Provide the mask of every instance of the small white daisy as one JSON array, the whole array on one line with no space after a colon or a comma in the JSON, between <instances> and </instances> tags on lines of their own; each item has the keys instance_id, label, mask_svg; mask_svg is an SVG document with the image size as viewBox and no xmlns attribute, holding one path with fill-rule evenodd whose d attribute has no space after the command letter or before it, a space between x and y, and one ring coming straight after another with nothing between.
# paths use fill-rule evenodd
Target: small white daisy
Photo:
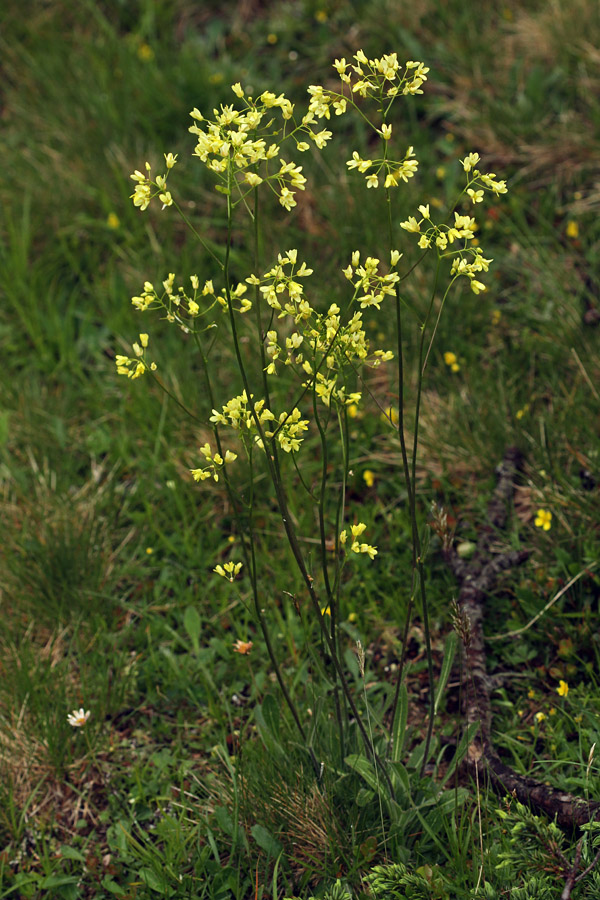
<instances>
[{"instance_id":1,"label":"small white daisy","mask_svg":"<svg viewBox=\"0 0 600 900\"><path fill-rule=\"evenodd\" d=\"M86 723L90 715L90 711L86 711L82 708L78 709L80 710L75 710L67 716L68 723L74 727L83 727Z\"/></svg>"}]
</instances>

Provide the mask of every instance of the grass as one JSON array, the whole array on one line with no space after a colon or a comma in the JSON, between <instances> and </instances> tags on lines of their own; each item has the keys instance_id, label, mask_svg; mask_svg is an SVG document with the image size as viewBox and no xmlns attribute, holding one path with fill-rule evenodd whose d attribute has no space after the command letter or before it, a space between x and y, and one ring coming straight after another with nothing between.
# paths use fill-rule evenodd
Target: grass
<instances>
[{"instance_id":1,"label":"grass","mask_svg":"<svg viewBox=\"0 0 600 900\"><path fill-rule=\"evenodd\" d=\"M566 875L556 844L571 861L577 840L451 769L463 731L455 669L441 700L430 766L420 777L428 691L422 621L414 614L408 637L404 748L395 776L402 788L397 809L380 809L373 771L342 766L335 724L322 714L330 683L312 618L293 607L303 588L280 544L281 524L268 504L261 513L259 543L269 553L261 579L280 661L319 757L328 762L318 787L277 688L244 582L238 592L212 573L215 564L237 556L241 538L219 486L192 487L186 472L209 433L152 386L115 377L114 354L127 351L138 324L128 300L147 278L158 282L170 271L210 271L210 259L168 213L134 210L128 173L168 151L178 152L192 216L211 247L222 242L225 225L218 196L192 159L187 113L230 101L229 85L239 79L301 99L307 83L327 81L332 60L363 46L369 56L390 50L432 66L430 85L400 125L421 160L419 179L405 188L406 216L420 203L447 204L461 183L457 159L476 149L512 187L482 218L482 244L495 261L488 294L454 296L451 314L442 318L425 385L417 496L423 524L432 501L444 504L462 542L476 538L503 448L516 442L527 456L510 540L533 551L528 565L505 576L486 612L490 637L524 627L575 576L581 576L520 639L489 642L490 668L506 676L493 696L495 741L514 769L593 799L597 791L598 688L598 440L598 329L586 313L598 307L597 5L579 0L573 13L514 0L473 13L465 4L428 0L409 12L396 2L195 5L183 0L132 5L90 3L5 6L1 43L5 178L0 184L0 452L1 604L5 625L0 643L0 897L322 897L339 879L361 895L372 867L388 861L408 867L375 896L477 897L557 896ZM349 518L361 516L381 551L375 566L359 565L347 581L341 603L345 661L359 704L385 725L410 594L410 532L397 442L376 409L352 424ZM282 245L302 245L324 265L335 301L340 269L357 246L382 247L378 201L333 165L362 139L348 124L336 144L312 163L315 186L300 201ZM160 371L175 398L197 394L203 417L208 408L192 346L166 330L155 339ZM434 665L441 673L455 585L432 536L428 559ZM380 407L398 406L390 376L378 374L368 385ZM292 509L308 551L316 529L302 502ZM227 397L238 391L227 354L217 359ZM66 713L81 706L93 711L86 729L71 730ZM249 271L249 250L241 233L235 245L235 269ZM545 533L532 524L538 507L552 511L552 529ZM597 897L597 875L577 885L572 896ZM353 648L359 638L368 653L363 685ZM406 299L421 310L427 283L423 276ZM265 235L265 255L282 249L280 232ZM235 640L255 642L249 657L231 652ZM581 851L588 865L597 839L592 828ZM442 355L455 352L460 368L452 373ZM571 685L567 698L556 695L560 678ZM450 794L436 796L446 774ZM348 754L359 747L352 731Z\"/></svg>"}]
</instances>

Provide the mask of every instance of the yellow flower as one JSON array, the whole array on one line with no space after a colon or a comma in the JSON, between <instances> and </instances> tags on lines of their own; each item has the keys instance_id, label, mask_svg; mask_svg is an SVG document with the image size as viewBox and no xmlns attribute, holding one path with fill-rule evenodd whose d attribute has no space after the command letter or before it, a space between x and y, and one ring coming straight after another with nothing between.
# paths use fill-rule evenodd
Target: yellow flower
<instances>
[{"instance_id":1,"label":"yellow flower","mask_svg":"<svg viewBox=\"0 0 600 900\"><path fill-rule=\"evenodd\" d=\"M545 713L541 712L536 713L534 719L535 717L536 722L540 723L542 722L547 718Z\"/></svg>"},{"instance_id":2,"label":"yellow flower","mask_svg":"<svg viewBox=\"0 0 600 900\"><path fill-rule=\"evenodd\" d=\"M233 582L235 578L239 573L242 567L242 563L240 562L235 563L230 561L226 563L224 567L219 564L213 570L214 572L227 579L228 581Z\"/></svg>"},{"instance_id":3,"label":"yellow flower","mask_svg":"<svg viewBox=\"0 0 600 900\"><path fill-rule=\"evenodd\" d=\"M350 613L348 617L348 621L351 623L355 623L358 619L358 617L357 613L353 612L351 613Z\"/></svg>"},{"instance_id":4,"label":"yellow flower","mask_svg":"<svg viewBox=\"0 0 600 900\"><path fill-rule=\"evenodd\" d=\"M277 34L273 33L269 33L267 36L267 42L272 45L276 44L278 40Z\"/></svg>"},{"instance_id":5,"label":"yellow flower","mask_svg":"<svg viewBox=\"0 0 600 900\"><path fill-rule=\"evenodd\" d=\"M321 610L321 615L325 616L326 615L331 616L331 613L330 606L327 606L322 609Z\"/></svg>"},{"instance_id":6,"label":"yellow flower","mask_svg":"<svg viewBox=\"0 0 600 900\"><path fill-rule=\"evenodd\" d=\"M106 222L107 226L111 229L117 229L120 225L120 221L117 215L112 211L108 216Z\"/></svg>"},{"instance_id":7,"label":"yellow flower","mask_svg":"<svg viewBox=\"0 0 600 900\"><path fill-rule=\"evenodd\" d=\"M350 418L354 418L357 416L358 410L358 405L354 403L352 403L347 406L347 412Z\"/></svg>"},{"instance_id":8,"label":"yellow flower","mask_svg":"<svg viewBox=\"0 0 600 900\"><path fill-rule=\"evenodd\" d=\"M543 509L538 509L536 517L534 521L535 526L541 528L545 531L550 530L551 526L552 514L551 512Z\"/></svg>"},{"instance_id":9,"label":"yellow flower","mask_svg":"<svg viewBox=\"0 0 600 900\"><path fill-rule=\"evenodd\" d=\"M153 553L154 552L152 547L147 547L145 552L146 552L147 555L152 555Z\"/></svg>"},{"instance_id":10,"label":"yellow flower","mask_svg":"<svg viewBox=\"0 0 600 900\"><path fill-rule=\"evenodd\" d=\"M154 50L146 43L141 43L137 50L137 54L139 59L144 62L150 62L154 57Z\"/></svg>"},{"instance_id":11,"label":"yellow flower","mask_svg":"<svg viewBox=\"0 0 600 900\"><path fill-rule=\"evenodd\" d=\"M393 425L396 425L399 420L399 414L397 409L393 407L389 407L388 409L381 414L381 420L389 422Z\"/></svg>"},{"instance_id":12,"label":"yellow flower","mask_svg":"<svg viewBox=\"0 0 600 900\"><path fill-rule=\"evenodd\" d=\"M363 472L363 479L368 487L372 487L375 481L375 477L374 472L368 469Z\"/></svg>"},{"instance_id":13,"label":"yellow flower","mask_svg":"<svg viewBox=\"0 0 600 900\"><path fill-rule=\"evenodd\" d=\"M569 688L568 683L563 680L559 680L559 686L556 690L560 697L565 697L568 695Z\"/></svg>"},{"instance_id":14,"label":"yellow flower","mask_svg":"<svg viewBox=\"0 0 600 900\"><path fill-rule=\"evenodd\" d=\"M233 651L237 653L244 655L248 655L253 647L253 642L249 641L245 642L239 639L238 639L233 646Z\"/></svg>"},{"instance_id":15,"label":"yellow flower","mask_svg":"<svg viewBox=\"0 0 600 900\"><path fill-rule=\"evenodd\" d=\"M457 357L453 352L447 351L443 355L444 361L446 365L451 366L457 363Z\"/></svg>"},{"instance_id":16,"label":"yellow flower","mask_svg":"<svg viewBox=\"0 0 600 900\"><path fill-rule=\"evenodd\" d=\"M574 239L578 238L579 234L579 226L576 221L570 220L567 224L566 229L566 233L568 237Z\"/></svg>"},{"instance_id":17,"label":"yellow flower","mask_svg":"<svg viewBox=\"0 0 600 900\"><path fill-rule=\"evenodd\" d=\"M535 692L532 688L528 691L528 695L527 695L529 699L533 699L535 696Z\"/></svg>"}]
</instances>

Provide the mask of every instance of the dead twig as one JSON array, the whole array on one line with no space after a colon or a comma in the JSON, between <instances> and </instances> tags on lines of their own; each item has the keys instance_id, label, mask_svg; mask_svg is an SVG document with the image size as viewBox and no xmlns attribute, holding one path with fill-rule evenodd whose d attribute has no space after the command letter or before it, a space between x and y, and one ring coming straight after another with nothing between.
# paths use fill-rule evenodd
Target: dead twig
<instances>
[{"instance_id":1,"label":"dead twig","mask_svg":"<svg viewBox=\"0 0 600 900\"><path fill-rule=\"evenodd\" d=\"M470 561L462 560L453 547L446 547L444 555L460 583L458 606L460 613L468 622L469 640L463 651L468 679L466 686L466 715L468 724L479 723L478 735L469 748L467 756L469 765L481 776L487 773L497 793L513 795L522 803L544 813L563 827L580 826L590 821L600 809L600 802L586 800L556 789L530 777L518 774L503 762L495 749L491 738L492 718L490 697L491 681L487 673L485 644L483 624L485 602L493 587L499 573L522 564L529 556L528 550L512 550L493 556L491 550L492 539L506 526L509 504L512 499L515 476L521 467L522 459L519 449L512 447L507 449L503 460L497 469L498 482L488 507L488 521L481 529L475 554ZM575 862L574 873L579 865Z\"/></svg>"}]
</instances>

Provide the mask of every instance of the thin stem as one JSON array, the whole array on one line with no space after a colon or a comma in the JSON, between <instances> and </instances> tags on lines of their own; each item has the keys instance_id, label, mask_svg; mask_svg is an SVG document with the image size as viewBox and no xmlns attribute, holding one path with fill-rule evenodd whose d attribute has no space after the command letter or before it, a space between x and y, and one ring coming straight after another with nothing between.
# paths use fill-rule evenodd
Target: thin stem
<instances>
[{"instance_id":1,"label":"thin stem","mask_svg":"<svg viewBox=\"0 0 600 900\"><path fill-rule=\"evenodd\" d=\"M173 205L186 225L204 248L216 262L219 266L221 270L224 270L224 264L217 255L197 231L176 201L173 201Z\"/></svg>"},{"instance_id":2,"label":"thin stem","mask_svg":"<svg viewBox=\"0 0 600 900\"><path fill-rule=\"evenodd\" d=\"M192 420L203 424L202 420L196 416L176 397L152 371L148 369L147 371L150 371L151 376L156 383L166 395L170 397Z\"/></svg>"}]
</instances>

